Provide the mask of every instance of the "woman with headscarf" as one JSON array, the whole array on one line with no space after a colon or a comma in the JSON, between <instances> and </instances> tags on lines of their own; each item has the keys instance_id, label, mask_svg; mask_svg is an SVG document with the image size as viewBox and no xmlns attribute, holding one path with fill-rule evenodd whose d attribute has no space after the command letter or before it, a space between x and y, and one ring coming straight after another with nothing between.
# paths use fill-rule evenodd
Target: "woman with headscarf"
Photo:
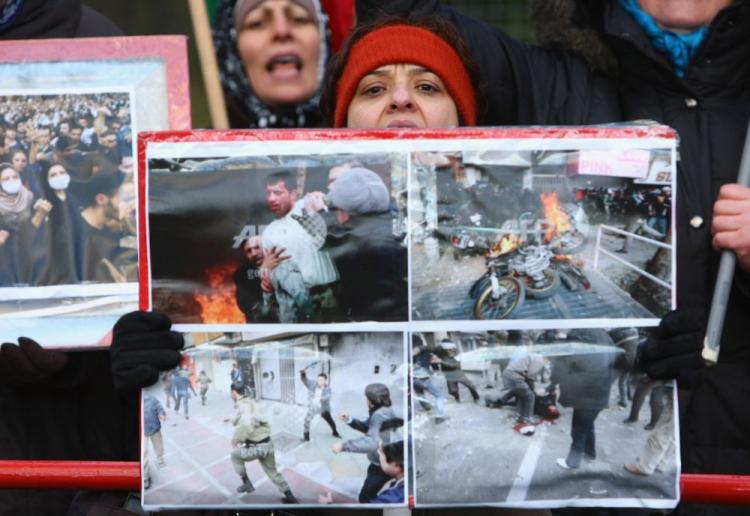
<instances>
[{"instance_id":1,"label":"woman with headscarf","mask_svg":"<svg viewBox=\"0 0 750 516\"><path fill-rule=\"evenodd\" d=\"M64 166L58 163L54 163L46 170L43 186L52 208L48 218L46 237L44 269L37 283L39 285L63 285L77 283L80 279L76 270L75 247L76 224L79 219L78 212L75 201L68 191L71 178Z\"/></svg>"},{"instance_id":2,"label":"woman with headscarf","mask_svg":"<svg viewBox=\"0 0 750 516\"><path fill-rule=\"evenodd\" d=\"M47 215L51 209L51 204L43 199L34 200L34 194L23 185L19 174L9 163L0 164L0 285L24 284L28 282L31 272L31 254L33 250L34 238L44 222Z\"/></svg>"},{"instance_id":3,"label":"woman with headscarf","mask_svg":"<svg viewBox=\"0 0 750 516\"><path fill-rule=\"evenodd\" d=\"M213 37L231 128L282 128L315 127L320 124L321 118L318 106L320 85L329 53L330 40L326 15L321 8L319 0L221 0L216 12Z\"/></svg>"}]
</instances>

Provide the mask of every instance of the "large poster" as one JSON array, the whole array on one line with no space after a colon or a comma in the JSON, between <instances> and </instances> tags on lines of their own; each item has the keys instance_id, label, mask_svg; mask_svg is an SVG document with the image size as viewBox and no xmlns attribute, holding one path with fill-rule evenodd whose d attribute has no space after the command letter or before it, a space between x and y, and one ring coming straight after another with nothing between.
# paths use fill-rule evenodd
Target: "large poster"
<instances>
[{"instance_id":1,"label":"large poster","mask_svg":"<svg viewBox=\"0 0 750 516\"><path fill-rule=\"evenodd\" d=\"M189 127L190 112L187 91L185 40L179 37L147 37L139 38L89 38L85 43L66 40L18 41L0 43L0 70L5 78L0 89L0 297L1 339L13 342L20 334L28 334L47 346L78 347L107 344L109 328L121 314L137 307L138 277L136 218L137 165L134 158L138 131ZM24 333L29 324L35 331Z\"/></svg>"},{"instance_id":2,"label":"large poster","mask_svg":"<svg viewBox=\"0 0 750 516\"><path fill-rule=\"evenodd\" d=\"M404 416L407 439L402 479L416 506L487 504L513 507L622 506L673 507L678 499L679 460L672 385L650 381L638 368L638 348L650 330L674 305L673 179L676 154L674 134L668 127L635 125L619 127L409 131L310 131L145 133L139 141L143 191L140 214L141 306L169 313L179 331L242 335L231 353L251 348L252 387L242 395L262 407L298 381L287 371L288 382L258 393L260 348L252 348L259 332L288 350L288 339L318 339L315 349L336 358L335 338L359 339L361 377L344 376L346 385L359 386L382 374L384 365L367 362L372 354L391 353L383 340L395 335L408 344L404 361L390 364L390 373L408 378L410 417ZM224 495L198 500L153 479L143 498L149 506L263 506L286 494L267 469L266 492L255 496L228 473L215 481ZM300 483L301 503L367 504L394 482L389 464L371 461L366 474L345 488L333 482L330 496L319 487ZM286 435L269 434L275 459L298 473L307 467L288 459L287 450L307 445L314 433L298 425ZM332 413L317 427L333 438L340 425ZM225 449L211 462L224 471L231 462ZM644 401L648 399L651 419L644 424ZM195 383L197 373L180 373ZM334 460L325 471L343 467Z\"/></svg>"}]
</instances>

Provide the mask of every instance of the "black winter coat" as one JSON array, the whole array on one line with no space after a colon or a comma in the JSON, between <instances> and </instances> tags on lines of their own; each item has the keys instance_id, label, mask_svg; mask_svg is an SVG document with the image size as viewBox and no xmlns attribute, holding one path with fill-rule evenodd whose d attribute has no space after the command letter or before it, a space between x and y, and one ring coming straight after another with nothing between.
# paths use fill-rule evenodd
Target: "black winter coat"
<instances>
[{"instance_id":1,"label":"black winter coat","mask_svg":"<svg viewBox=\"0 0 750 516\"><path fill-rule=\"evenodd\" d=\"M371 213L355 216L335 230L335 234L329 234L326 245L340 275L341 290L339 296L339 304L351 321L371 320L384 321L403 321L408 319L407 306L407 251L398 237L393 234L392 211L380 213Z\"/></svg>"},{"instance_id":2,"label":"black winter coat","mask_svg":"<svg viewBox=\"0 0 750 516\"><path fill-rule=\"evenodd\" d=\"M680 161L678 165L676 227L678 308L701 307L709 309L720 255L711 248L712 208L721 186L736 181L750 109L750 2L741 0L719 13L682 79L677 77L670 66L648 43L647 37L636 23L617 6L610 5L604 10L603 29L607 41L616 54L621 67L620 98L627 119L650 118L674 127L680 136ZM685 472L750 474L750 417L746 408L750 402L750 356L748 315L750 311L750 297L739 288L740 284L748 284L749 275L738 269L726 316L719 366L701 371L690 390L682 393L682 461Z\"/></svg>"},{"instance_id":3,"label":"black winter coat","mask_svg":"<svg viewBox=\"0 0 750 516\"><path fill-rule=\"evenodd\" d=\"M613 367L614 353L593 353L591 354L575 355L553 358L551 383L559 385L560 389L559 401L562 406L576 409L601 410L608 408L612 382L614 378Z\"/></svg>"},{"instance_id":4,"label":"black winter coat","mask_svg":"<svg viewBox=\"0 0 750 516\"><path fill-rule=\"evenodd\" d=\"M544 50L517 42L498 30L439 6L438 0L357 0L357 18L364 21L382 12L394 14L424 14L437 12L455 24L465 39L480 68L488 93L489 108L483 124L577 124L652 119L677 129L680 141L676 199L677 285L678 308L709 307L719 259L711 244L712 207L721 186L736 180L750 109L750 0L738 0L718 14L683 78L677 77L669 63L653 49L644 31L614 0L576 3L585 9L599 35L614 53L621 73L615 83L597 76L566 50ZM750 285L750 275L738 270L728 309L718 366L703 370L681 396L682 465L687 472L750 474L750 343L748 319L750 312L750 289L737 287Z\"/></svg>"},{"instance_id":5,"label":"black winter coat","mask_svg":"<svg viewBox=\"0 0 750 516\"><path fill-rule=\"evenodd\" d=\"M550 383L559 386L560 390L559 402L563 406L576 409L597 410L606 409L609 405L610 392L615 375L614 367L615 353L611 352L584 354L557 357L553 359ZM606 346L614 349L614 343L608 334L602 329L584 329L582 330L571 330L568 335L568 340Z\"/></svg>"}]
</instances>

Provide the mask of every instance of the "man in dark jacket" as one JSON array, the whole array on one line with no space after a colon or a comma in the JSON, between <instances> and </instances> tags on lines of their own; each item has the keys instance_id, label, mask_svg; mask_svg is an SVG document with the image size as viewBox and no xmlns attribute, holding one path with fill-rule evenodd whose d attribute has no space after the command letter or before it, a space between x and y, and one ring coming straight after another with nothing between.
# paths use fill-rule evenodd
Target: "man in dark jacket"
<instances>
[{"instance_id":1,"label":"man in dark jacket","mask_svg":"<svg viewBox=\"0 0 750 516\"><path fill-rule=\"evenodd\" d=\"M572 442L567 458L557 458L557 464L565 469L578 469L584 454L588 460L596 459L595 430L595 420L602 410L608 408L611 387L614 379L614 352L606 352L558 357L554 360L550 382L551 386L559 386L560 390L559 403L564 406L573 408L571 428ZM568 339L615 347L607 332L601 329L589 329L569 331Z\"/></svg>"},{"instance_id":2,"label":"man in dark jacket","mask_svg":"<svg viewBox=\"0 0 750 516\"><path fill-rule=\"evenodd\" d=\"M632 399L632 374L635 363L640 336L637 328L633 327L623 327L610 330L609 334L616 346L624 351L622 354L618 355L615 362L615 366L617 377L619 398L618 403L621 407L628 407L628 401Z\"/></svg>"},{"instance_id":3,"label":"man in dark jacket","mask_svg":"<svg viewBox=\"0 0 750 516\"><path fill-rule=\"evenodd\" d=\"M456 402L460 402L459 384L463 384L469 391L475 403L479 401L480 397L473 382L467 377L461 366L461 362L456 358L457 350L456 344L445 338L436 349L436 353L440 361L440 365L445 377L449 394L455 398Z\"/></svg>"},{"instance_id":4,"label":"man in dark jacket","mask_svg":"<svg viewBox=\"0 0 750 516\"><path fill-rule=\"evenodd\" d=\"M190 390L195 397L197 394L189 377L190 373L188 369L179 368L173 378L173 385L176 395L176 400L174 410L176 414L179 414L180 407L184 405L184 415L185 419L189 419L189 409L188 404L190 396Z\"/></svg>"},{"instance_id":5,"label":"man in dark jacket","mask_svg":"<svg viewBox=\"0 0 750 516\"><path fill-rule=\"evenodd\" d=\"M748 189L730 185L736 178L750 111L750 98L747 93L750 82L750 8L748 0L674 3L642 0L640 5L626 0L534 1L542 42L552 50L521 44L495 29L440 6L437 0L357 0L357 19L363 22L381 12L423 14L438 10L458 27L480 65L483 82L488 85L489 106L483 124L574 124L650 119L675 127L680 137L680 161L678 165L675 221L677 253L677 311L666 316L646 347L647 372L656 378L678 378L683 414L681 421L682 465L686 472L750 474L750 413L745 409L750 399L750 350L745 339L750 302L748 283L750 238L742 238L739 232L748 211ZM725 323L719 365L706 370L699 355L719 259L714 246L736 250L740 256ZM687 41L678 42L666 33L698 33ZM604 74L620 72L613 82ZM674 42L665 46L660 40Z\"/></svg>"},{"instance_id":6,"label":"man in dark jacket","mask_svg":"<svg viewBox=\"0 0 750 516\"><path fill-rule=\"evenodd\" d=\"M407 252L400 239L393 234L393 216L390 210L391 200L388 190L382 179L374 171L355 167L342 173L330 184L327 199L336 212L339 227L334 235L326 241L340 276L341 289L339 303L350 320L404 321L408 319L407 308Z\"/></svg>"}]
</instances>

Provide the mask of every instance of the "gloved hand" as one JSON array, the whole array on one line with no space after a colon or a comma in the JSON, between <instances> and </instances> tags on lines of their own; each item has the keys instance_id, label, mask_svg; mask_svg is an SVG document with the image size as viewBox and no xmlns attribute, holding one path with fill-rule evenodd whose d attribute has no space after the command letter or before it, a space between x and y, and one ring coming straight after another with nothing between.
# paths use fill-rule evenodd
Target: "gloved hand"
<instances>
[{"instance_id":1,"label":"gloved hand","mask_svg":"<svg viewBox=\"0 0 750 516\"><path fill-rule=\"evenodd\" d=\"M705 330L705 313L703 309L688 308L670 312L661 321L659 327L652 332L642 351L641 362L643 369L649 377L662 380L677 379L680 384L687 386L691 383L692 378L697 371L706 367L701 355Z\"/></svg>"},{"instance_id":2,"label":"gloved hand","mask_svg":"<svg viewBox=\"0 0 750 516\"><path fill-rule=\"evenodd\" d=\"M19 337L18 345L11 343L3 343L0 347L0 382L15 387L25 387L46 380L62 370L68 363L68 355L62 352L44 349L35 341L25 337Z\"/></svg>"},{"instance_id":3,"label":"gloved hand","mask_svg":"<svg viewBox=\"0 0 750 516\"><path fill-rule=\"evenodd\" d=\"M181 357L180 351L183 347L184 341L181 334L171 330L171 320L164 313L154 312L135 311L122 316L114 326L110 355L114 384L117 390L133 390L146 387L156 382L160 371L172 369L179 364Z\"/></svg>"}]
</instances>

